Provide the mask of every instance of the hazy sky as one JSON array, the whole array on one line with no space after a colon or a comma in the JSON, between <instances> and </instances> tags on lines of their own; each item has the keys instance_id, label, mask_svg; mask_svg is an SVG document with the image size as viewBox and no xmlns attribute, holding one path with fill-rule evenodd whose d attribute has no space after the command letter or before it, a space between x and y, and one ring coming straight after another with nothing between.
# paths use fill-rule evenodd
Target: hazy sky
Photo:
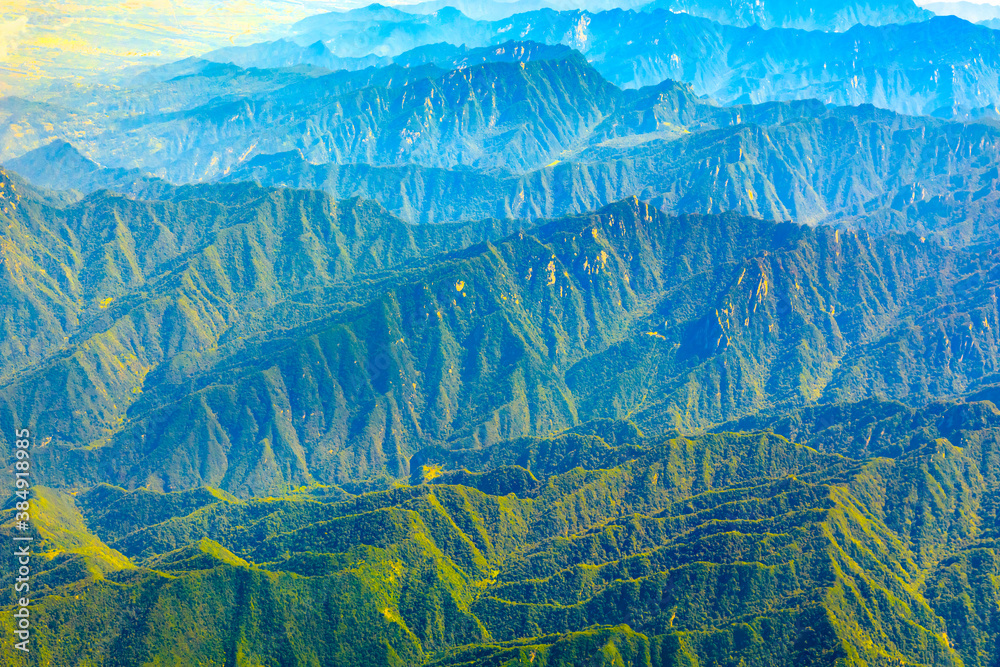
<instances>
[{"instance_id":1,"label":"hazy sky","mask_svg":"<svg viewBox=\"0 0 1000 667\"><path fill-rule=\"evenodd\" d=\"M81 72L112 71L139 64L173 60L202 53L229 44L240 44L265 39L267 30L277 30L306 16L324 11L362 6L375 0L3 0L0 4L0 95L16 95L34 84L55 80L71 81ZM403 4L398 0L381 0L385 4ZM919 0L921 5L934 0ZM984 5L983 0L970 0Z\"/></svg>"},{"instance_id":2,"label":"hazy sky","mask_svg":"<svg viewBox=\"0 0 1000 667\"><path fill-rule=\"evenodd\" d=\"M268 29L286 25L311 14L363 4L359 2L331 0L67 0L4 0L0 5L0 94L17 94L17 87L27 82L68 77L79 71L117 69L161 59L176 59L199 54L227 44L259 40Z\"/></svg>"}]
</instances>

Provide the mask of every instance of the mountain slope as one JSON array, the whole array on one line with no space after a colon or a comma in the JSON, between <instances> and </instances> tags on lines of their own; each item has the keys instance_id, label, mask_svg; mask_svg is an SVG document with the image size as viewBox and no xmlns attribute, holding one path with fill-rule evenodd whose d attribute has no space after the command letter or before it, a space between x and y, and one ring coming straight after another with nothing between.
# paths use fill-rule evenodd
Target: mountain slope
<instances>
[{"instance_id":1,"label":"mountain slope","mask_svg":"<svg viewBox=\"0 0 1000 667\"><path fill-rule=\"evenodd\" d=\"M975 391L997 375L996 256L943 248L910 235L881 237L726 216L668 218L635 198L593 214L559 220L504 238L500 222L488 233L468 225L462 251L430 257L457 228L386 223L394 232L393 243L373 241L387 233L371 205L315 217L314 240L278 213L290 205L330 206L318 193L223 188L259 198L257 221L229 220L219 207L216 237L186 251L188 259L152 282L136 272L107 310L91 304L88 315L101 325L84 327L63 354L12 377L4 385L4 423L29 423L53 437L42 453L53 484L90 484L102 481L172 490L210 484L244 497L304 486L408 475L410 457L424 445L481 446L520 436L558 431L590 418L630 416L644 427L695 429L760 411L876 396L920 402ZM55 398L51 386L72 387L69 397ZM339 241L349 223L358 236ZM191 190L206 198L215 186ZM177 322L155 329L143 322ZM63 405L78 415L67 421Z\"/></svg>"},{"instance_id":2,"label":"mountain slope","mask_svg":"<svg viewBox=\"0 0 1000 667\"><path fill-rule=\"evenodd\" d=\"M367 664L617 664L651 665L670 664L880 664L958 665L969 654L961 617L936 615L959 578L980 576L990 560L966 560L995 550L982 544L958 561L949 555L980 538L981 497L992 497L974 461L961 449L944 444L930 445L899 459L853 460L812 450L768 433L719 434L687 439L644 436L628 423L594 423L554 438L496 445L497 454L529 448L540 477L532 491L480 491L475 485L443 482L449 461L425 459L429 482L350 498L315 496L241 502L219 496L133 492L102 485L75 498L91 534L140 567L100 576L82 573L49 582L35 613L40 656L51 664L73 665L115 657L125 662L220 661L242 654L347 665L364 658ZM924 525L952 526L955 543L926 558L917 549L931 539L899 530L892 506L923 511ZM936 505L909 492L927 470L966 495L948 492ZM79 643L78 624L114 617L125 618L97 642ZM552 456L566 444L578 451L581 443L598 455L582 468ZM919 580L939 562L946 576L923 588ZM186 639L159 631L160 627L176 627ZM59 621L69 612L76 625Z\"/></svg>"},{"instance_id":3,"label":"mountain slope","mask_svg":"<svg viewBox=\"0 0 1000 667\"><path fill-rule=\"evenodd\" d=\"M211 352L223 334L246 336L322 309L322 293L328 288L347 300L366 291L362 277L444 250L460 248L495 235L506 235L520 225L510 221L490 221L462 226L409 227L371 202L348 201L337 205L318 192L264 190L245 185L169 189L160 200L138 201L103 191L61 209L25 196L4 213L3 269L5 318L2 377L7 392L24 392L3 407L4 419L28 418L51 424L70 439L90 440L97 433L121 424L128 406L141 394L144 378L153 368L185 367L193 355ZM288 315L273 313L259 322L254 313L283 302L291 310ZM51 393L56 386L64 388L57 401Z\"/></svg>"},{"instance_id":4,"label":"mountain slope","mask_svg":"<svg viewBox=\"0 0 1000 667\"><path fill-rule=\"evenodd\" d=\"M649 13L614 9L601 12L548 10L518 14L501 21L476 23L462 27L460 37L444 30L400 42L394 32L378 38L386 23L333 22L311 34L301 47L289 39L221 50L205 57L242 66L273 67L303 63L332 68L361 69L374 65L432 62L447 69L464 66L463 52L487 58L512 39L568 46L580 51L606 79L626 89L656 84L667 78L693 83L697 93L727 103L817 98L836 105L870 103L902 113L961 117L972 110L1000 102L995 82L1000 53L996 32L954 17L925 17L920 22L890 21L890 25L845 25L842 33L775 28L765 30L751 21L747 27L735 27L690 14L659 10ZM521 61L539 57L529 52L518 55ZM404 26L414 17L404 16L396 26Z\"/></svg>"},{"instance_id":5,"label":"mountain slope","mask_svg":"<svg viewBox=\"0 0 1000 667\"><path fill-rule=\"evenodd\" d=\"M313 164L295 152L254 158L226 180L250 180L273 186L321 188L339 197L364 196L376 199L407 220L427 222L490 216L550 217L586 211L635 194L668 213L718 213L731 210L750 215L809 223L835 222L880 233L890 230L911 231L953 246L974 245L996 241L997 190L998 130L985 125L951 123L892 115L868 107L827 109L816 103L787 103L721 108L698 104L681 86L668 84L639 92L621 114L610 116L591 133L590 145L562 157L565 161L523 174L496 178L465 170Z\"/></svg>"}]
</instances>

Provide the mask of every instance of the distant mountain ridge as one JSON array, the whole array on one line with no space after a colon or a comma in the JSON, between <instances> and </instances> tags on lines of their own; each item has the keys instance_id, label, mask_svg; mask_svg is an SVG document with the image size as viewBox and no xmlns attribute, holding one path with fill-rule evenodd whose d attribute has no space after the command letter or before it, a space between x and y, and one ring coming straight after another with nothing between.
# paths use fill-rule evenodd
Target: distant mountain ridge
<instances>
[{"instance_id":1,"label":"distant mountain ridge","mask_svg":"<svg viewBox=\"0 0 1000 667\"><path fill-rule=\"evenodd\" d=\"M63 141L55 141L47 145L5 163L7 167L30 180L34 184L43 188L58 190L78 190L85 194L102 189L111 189L121 192L130 192L140 190L148 192L158 180L137 169L105 168L81 154L70 143Z\"/></svg>"},{"instance_id":2,"label":"distant mountain ridge","mask_svg":"<svg viewBox=\"0 0 1000 667\"><path fill-rule=\"evenodd\" d=\"M958 16L968 21L977 23L991 20L1000 19L1000 7L992 3L975 3L962 0L947 2L932 2L924 4L923 7L939 15L951 15Z\"/></svg>"},{"instance_id":3,"label":"distant mountain ridge","mask_svg":"<svg viewBox=\"0 0 1000 667\"><path fill-rule=\"evenodd\" d=\"M753 2L744 2L737 0L655 0L644 6L645 10L660 8L705 17L723 23L742 27L757 25L765 29L774 27L842 32L856 25L879 25L916 22L928 19L932 14L928 9L919 7L910 0L885 0L863 3L852 0L826 0L819 2L808 0L757 0Z\"/></svg>"},{"instance_id":4,"label":"distant mountain ridge","mask_svg":"<svg viewBox=\"0 0 1000 667\"><path fill-rule=\"evenodd\" d=\"M195 109L149 119L110 143L93 142L88 149L142 154L148 169L181 181L215 177L230 181L252 180L266 185L324 189L338 198L373 197L411 223L494 217L535 219L584 212L636 194L668 213L717 213L731 210L771 219L814 223L835 222L876 232L909 230L954 246L995 242L999 182L995 174L1000 128L981 123L958 123L896 115L869 107L827 108L815 101L720 107L696 98L690 87L668 81L656 87L622 91L608 84L573 51L512 42L492 51L497 58L551 51L553 59L491 62L448 71L431 64L345 72L302 79L267 99L221 100ZM105 186L139 194L146 182L111 171L78 178L82 192ZM29 177L53 163L52 148L19 159ZM477 63L481 50L457 50L453 54ZM156 155L139 152L153 139L162 148ZM54 171L74 175L75 161Z\"/></svg>"},{"instance_id":5,"label":"distant mountain ridge","mask_svg":"<svg viewBox=\"0 0 1000 667\"><path fill-rule=\"evenodd\" d=\"M196 109L143 116L126 121L93 138L89 148L103 158L129 163L176 181L198 180L223 174L256 152L272 152L300 147L314 159L389 164L414 161L436 166L462 164L484 168L520 168L544 164L594 126L621 97L621 92L591 69L579 54L571 52L552 60L492 62L450 71L431 65L409 68L394 66L375 71L341 72L291 83L277 94L217 99Z\"/></svg>"},{"instance_id":6,"label":"distant mountain ridge","mask_svg":"<svg viewBox=\"0 0 1000 667\"><path fill-rule=\"evenodd\" d=\"M764 28L785 28L842 32L856 25L884 25L924 21L934 16L934 12L918 6L911 0L831 0L821 3L814 3L807 0L758 0L754 2L741 2L733 0L667 0L602 3L521 2L487 4L486 9L464 2L437 1L387 7L377 3L344 12L328 12L304 19L291 27L290 36L301 42L345 28L352 35L354 28L375 21L385 24L410 24L413 28L405 31L412 35L430 26L443 27L466 19L503 21L519 14L541 12L581 10L590 13L623 9L654 13L658 9L709 19L727 25L742 27L758 25ZM489 17L492 12L502 12L503 16ZM384 27L371 32L387 34Z\"/></svg>"},{"instance_id":7,"label":"distant mountain ridge","mask_svg":"<svg viewBox=\"0 0 1000 667\"><path fill-rule=\"evenodd\" d=\"M356 47L353 35L335 32L354 28L355 24L336 22L324 28L319 19L307 38L315 43L305 48L288 41L225 49L208 54L206 58L247 66L270 67L306 63L324 67L355 69L392 62L405 65L414 60L402 50L436 41L478 47L515 39L566 45L581 51L601 74L621 88L654 85L667 78L694 83L696 92L727 104L813 98L836 104L870 103L903 113L957 116L1000 101L1000 91L996 83L1000 69L1000 37L997 32L950 16L905 25L855 26L841 34L785 29L762 30L757 25L736 28L701 18L659 10L651 13L616 10L594 13L583 11L557 13L547 10L515 15L504 21L464 23L451 31L421 32L419 36L396 37L396 32L410 23L381 23L374 37L365 30L366 45ZM429 56L442 68L460 66L447 47L435 47L441 55Z\"/></svg>"},{"instance_id":8,"label":"distant mountain ridge","mask_svg":"<svg viewBox=\"0 0 1000 667\"><path fill-rule=\"evenodd\" d=\"M896 116L870 108L825 109L816 103L773 104L728 108L701 106L678 86L673 99L665 86L662 101L641 115L648 128L695 128L698 117L708 128L671 138L642 135L608 138L559 163L523 174L496 178L465 170L357 165L314 164L296 152L256 157L225 180L253 180L267 185L318 188L339 196L371 196L408 220L426 222L491 216L548 217L581 212L632 194L646 198L659 209L671 213L717 213L729 210L776 220L844 224L877 232L910 230L958 246L992 243L998 232L994 223L1000 183L990 157L1000 144L1000 130L985 125L950 123ZM954 150L962 145L966 156Z\"/></svg>"}]
</instances>

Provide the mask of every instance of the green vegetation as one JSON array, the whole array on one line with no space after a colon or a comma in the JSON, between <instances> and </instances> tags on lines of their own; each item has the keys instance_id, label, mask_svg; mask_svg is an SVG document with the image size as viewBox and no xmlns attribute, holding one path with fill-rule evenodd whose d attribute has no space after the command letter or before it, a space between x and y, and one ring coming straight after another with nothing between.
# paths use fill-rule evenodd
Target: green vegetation
<instances>
[{"instance_id":1,"label":"green vegetation","mask_svg":"<svg viewBox=\"0 0 1000 667\"><path fill-rule=\"evenodd\" d=\"M636 196L572 218L413 226L366 199L335 202L323 193L233 184L179 187L145 182L147 200L101 191L78 200L37 191L4 174L3 187L14 193L0 213L3 344L0 348L0 432L25 424L40 436L33 445L35 553L31 610L36 665L590 665L762 667L773 665L996 665L1000 480L998 256L989 249L946 247L920 237L770 222L734 214L669 217ZM11 650L11 614L0 614L0 650ZM8 567L0 606L16 604ZM9 535L15 518L8 504L0 528Z\"/></svg>"},{"instance_id":2,"label":"green vegetation","mask_svg":"<svg viewBox=\"0 0 1000 667\"><path fill-rule=\"evenodd\" d=\"M0 425L9 434L16 421L47 435L36 453L45 484L83 488L106 482L167 492L211 485L239 497L288 495L303 487L334 494L386 488L394 479L421 479L410 458L426 447L487 450L498 442L550 435L596 419L631 420L647 433L691 432L745 417L873 398L924 402L988 389L996 380L1000 325L992 296L999 278L994 254L941 247L912 236L808 228L730 215L667 217L635 197L583 216L553 220L525 230L512 220L441 226L408 226L367 200L335 203L318 192L264 189L241 184L170 189L167 198L147 202L101 193L60 209L24 196L0 233L10 240L3 274L11 294ZM602 459L585 432L569 432L582 441L560 445L584 467ZM510 470L520 480L482 479L483 490L528 488L532 478ZM497 465L520 466L539 478L536 462L507 452L492 456ZM869 444L862 450L834 449L850 457L881 452ZM22 326L26 316L51 325Z\"/></svg>"},{"instance_id":3,"label":"green vegetation","mask_svg":"<svg viewBox=\"0 0 1000 667\"><path fill-rule=\"evenodd\" d=\"M595 422L552 438L523 439L473 451L427 450L418 457L428 481L340 499L307 497L241 500L211 489L163 493L101 486L74 496L37 488L42 515L65 528L38 527L53 565L57 549L81 558L113 554L100 568L77 568L73 577L55 564L38 577L47 588L33 608L38 646L30 664L148 664L497 665L649 665L994 664L998 549L994 542L997 489L982 462L993 457L969 441L998 443L996 423L963 430L964 448L939 438L896 458L853 459L795 444L772 432L723 433L659 439L623 422ZM500 454L530 462L532 469L497 465ZM993 403L972 403L967 407L1000 416ZM583 468L565 454L591 451Z\"/></svg>"}]
</instances>

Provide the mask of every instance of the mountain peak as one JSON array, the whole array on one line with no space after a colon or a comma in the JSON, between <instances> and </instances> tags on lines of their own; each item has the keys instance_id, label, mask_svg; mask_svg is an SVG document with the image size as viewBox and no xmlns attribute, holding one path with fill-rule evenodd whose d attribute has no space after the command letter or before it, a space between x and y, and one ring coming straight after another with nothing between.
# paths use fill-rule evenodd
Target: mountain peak
<instances>
[{"instance_id":1,"label":"mountain peak","mask_svg":"<svg viewBox=\"0 0 1000 667\"><path fill-rule=\"evenodd\" d=\"M57 184L69 179L77 179L97 173L103 168L98 163L84 156L70 143L60 138L46 145L28 152L15 159L7 161L6 166L34 183L43 187L58 187Z\"/></svg>"},{"instance_id":2,"label":"mountain peak","mask_svg":"<svg viewBox=\"0 0 1000 667\"><path fill-rule=\"evenodd\" d=\"M461 17L465 17L464 13L455 7L450 6L446 6L434 13L439 17L452 20Z\"/></svg>"}]
</instances>

